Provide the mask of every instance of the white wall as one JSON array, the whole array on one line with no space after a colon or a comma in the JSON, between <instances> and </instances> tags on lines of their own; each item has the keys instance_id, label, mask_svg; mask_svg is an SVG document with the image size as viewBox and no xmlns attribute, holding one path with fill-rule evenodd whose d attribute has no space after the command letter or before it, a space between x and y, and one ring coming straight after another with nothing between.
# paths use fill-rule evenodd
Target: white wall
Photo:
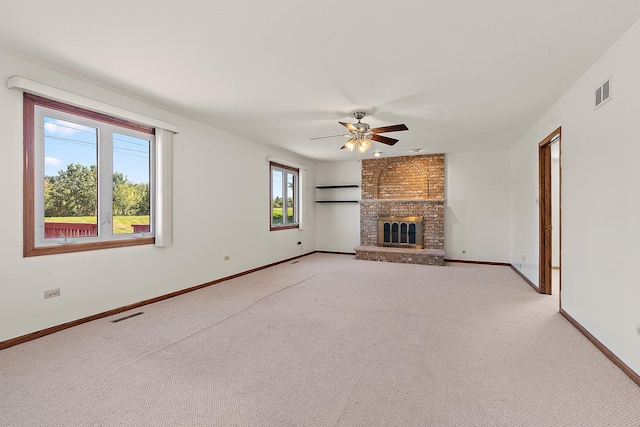
<instances>
[{"instance_id":1,"label":"white wall","mask_svg":"<svg viewBox=\"0 0 640 427\"><path fill-rule=\"evenodd\" d=\"M323 251L355 253L355 249L360 243L360 218L359 203L327 203L325 204L316 204L316 250ZM361 182L361 162L352 161L333 163L325 163L316 165L316 185L345 185L354 184L360 186ZM361 200L361 187L356 188L338 189L323 189L315 191L317 200Z\"/></svg>"},{"instance_id":2,"label":"white wall","mask_svg":"<svg viewBox=\"0 0 640 427\"><path fill-rule=\"evenodd\" d=\"M640 225L640 192L637 187L640 182L640 70L640 20L599 59L512 149L512 241L511 262L518 266L520 254L530 255L537 261L521 268L524 274L537 284L538 216L535 200L537 196L537 144L558 127L562 127L562 308L636 372L640 374L640 338L636 333L636 325L640 323L639 249ZM596 111L593 107L593 94L597 85L612 75L612 100Z\"/></svg>"},{"instance_id":3,"label":"white wall","mask_svg":"<svg viewBox=\"0 0 640 427\"><path fill-rule=\"evenodd\" d=\"M510 159L509 150L463 153L449 153L445 155L445 242L446 258L451 259L496 262L509 262L510 228L509 171Z\"/></svg>"},{"instance_id":4,"label":"white wall","mask_svg":"<svg viewBox=\"0 0 640 427\"><path fill-rule=\"evenodd\" d=\"M314 204L315 168L310 162L223 132L202 124L16 58L0 53L0 127L2 131L2 167L0 171L2 206L0 213L3 235L0 247L0 341L210 281L298 255L315 250L315 208ZM174 139L174 245L170 247L141 246L26 258L22 258L22 92L7 89L4 83L10 75L18 75L179 125L181 131ZM269 231L269 169L266 157L271 155L308 165L305 211L307 215L305 230ZM62 297L44 300L43 291L60 287ZM224 255L229 255L231 260L224 262ZM303 241L303 248L296 244Z\"/></svg>"}]
</instances>

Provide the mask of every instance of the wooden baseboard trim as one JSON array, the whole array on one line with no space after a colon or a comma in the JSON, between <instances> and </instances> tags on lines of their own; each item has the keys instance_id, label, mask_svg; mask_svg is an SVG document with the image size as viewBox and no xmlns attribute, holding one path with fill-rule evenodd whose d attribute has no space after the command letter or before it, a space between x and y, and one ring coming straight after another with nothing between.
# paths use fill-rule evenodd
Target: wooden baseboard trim
<instances>
[{"instance_id":1,"label":"wooden baseboard trim","mask_svg":"<svg viewBox=\"0 0 640 427\"><path fill-rule=\"evenodd\" d=\"M468 260L448 259L444 259L445 262L465 263L472 264L488 265L499 266L510 266L510 263L494 262L480 261Z\"/></svg>"},{"instance_id":2,"label":"wooden baseboard trim","mask_svg":"<svg viewBox=\"0 0 640 427\"><path fill-rule=\"evenodd\" d=\"M596 338L589 332L585 328L563 309L560 307L560 313L577 329L588 339L608 358L620 369L628 376L640 387L640 374L637 373L627 365L617 356Z\"/></svg>"},{"instance_id":3,"label":"wooden baseboard trim","mask_svg":"<svg viewBox=\"0 0 640 427\"><path fill-rule=\"evenodd\" d=\"M113 315L143 306L178 296L232 279L284 263L313 254L314 252L305 254L272 263L219 279L167 294L135 303L110 310L55 326L0 342L0 350L4 349L36 339L69 328L88 322Z\"/></svg>"},{"instance_id":4,"label":"wooden baseboard trim","mask_svg":"<svg viewBox=\"0 0 640 427\"><path fill-rule=\"evenodd\" d=\"M356 253L354 252L344 252L328 251L324 251L318 250L314 252L317 253L333 254L344 255L354 255L355 257Z\"/></svg>"},{"instance_id":5,"label":"wooden baseboard trim","mask_svg":"<svg viewBox=\"0 0 640 427\"><path fill-rule=\"evenodd\" d=\"M512 264L509 264L510 267L537 292L540 293L540 290L538 286L536 285L530 280Z\"/></svg>"}]
</instances>

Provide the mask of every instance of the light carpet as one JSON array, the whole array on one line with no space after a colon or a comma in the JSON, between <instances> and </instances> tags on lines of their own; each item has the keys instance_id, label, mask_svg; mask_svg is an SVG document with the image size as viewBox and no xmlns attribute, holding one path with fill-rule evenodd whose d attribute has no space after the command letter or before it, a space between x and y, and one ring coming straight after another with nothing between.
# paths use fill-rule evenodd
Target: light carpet
<instances>
[{"instance_id":1,"label":"light carpet","mask_svg":"<svg viewBox=\"0 0 640 427\"><path fill-rule=\"evenodd\" d=\"M441 267L359 261L344 255L315 254L175 298L78 326L0 352L0 426L519 426L640 426L640 389L558 313L558 297L539 295L508 267L460 264ZM110 321L141 310L145 314L116 323Z\"/></svg>"}]
</instances>

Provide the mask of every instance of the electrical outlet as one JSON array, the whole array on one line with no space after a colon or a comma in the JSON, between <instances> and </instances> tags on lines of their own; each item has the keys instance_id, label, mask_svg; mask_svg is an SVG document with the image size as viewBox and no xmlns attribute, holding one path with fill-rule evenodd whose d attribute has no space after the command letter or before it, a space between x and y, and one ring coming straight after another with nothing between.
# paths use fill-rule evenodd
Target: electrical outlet
<instances>
[{"instance_id":1,"label":"electrical outlet","mask_svg":"<svg viewBox=\"0 0 640 427\"><path fill-rule=\"evenodd\" d=\"M57 289L49 290L44 291L44 299L54 298L55 297L59 297L60 295L60 290L58 287Z\"/></svg>"},{"instance_id":2,"label":"electrical outlet","mask_svg":"<svg viewBox=\"0 0 640 427\"><path fill-rule=\"evenodd\" d=\"M521 255L521 259L522 261L526 261L526 256L525 255Z\"/></svg>"},{"instance_id":3,"label":"electrical outlet","mask_svg":"<svg viewBox=\"0 0 640 427\"><path fill-rule=\"evenodd\" d=\"M228 261L230 260L230 256L229 255L225 255L224 257L224 261Z\"/></svg>"}]
</instances>

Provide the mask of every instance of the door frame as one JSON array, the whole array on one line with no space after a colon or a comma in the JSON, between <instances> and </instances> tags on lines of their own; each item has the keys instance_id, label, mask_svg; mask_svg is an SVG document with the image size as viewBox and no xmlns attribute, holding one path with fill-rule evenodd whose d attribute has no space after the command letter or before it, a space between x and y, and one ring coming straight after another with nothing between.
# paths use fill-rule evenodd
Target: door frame
<instances>
[{"instance_id":1,"label":"door frame","mask_svg":"<svg viewBox=\"0 0 640 427\"><path fill-rule=\"evenodd\" d=\"M560 159L562 150L561 143L561 127L560 126L539 143L538 155L539 159L539 270L539 280L538 291L542 294L552 295L552 191L552 185L551 178L552 170L551 147L553 143L558 142L560 151ZM559 253L560 272L562 263L561 203L562 173L560 164L559 183L560 181L560 196L559 241L560 255Z\"/></svg>"}]
</instances>

